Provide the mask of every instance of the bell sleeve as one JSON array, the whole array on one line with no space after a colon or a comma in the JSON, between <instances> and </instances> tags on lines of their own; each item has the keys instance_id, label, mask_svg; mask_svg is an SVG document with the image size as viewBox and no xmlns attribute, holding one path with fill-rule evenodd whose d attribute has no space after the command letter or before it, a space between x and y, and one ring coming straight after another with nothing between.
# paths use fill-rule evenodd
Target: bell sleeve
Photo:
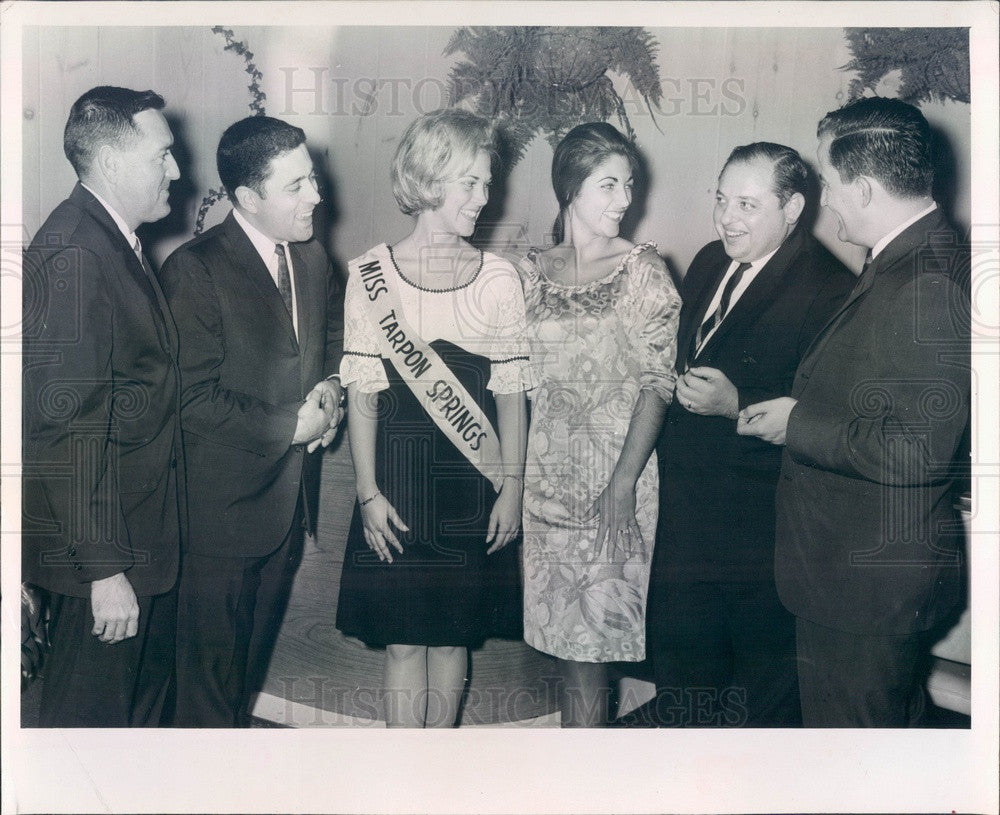
<instances>
[{"instance_id":1,"label":"bell sleeve","mask_svg":"<svg viewBox=\"0 0 1000 815\"><path fill-rule=\"evenodd\" d=\"M677 336L681 303L681 298L671 278L665 263L653 246L635 256L629 276L630 297L634 331L633 340L635 353L640 365L640 388L653 390L668 404L672 401L676 376Z\"/></svg>"},{"instance_id":2,"label":"bell sleeve","mask_svg":"<svg viewBox=\"0 0 1000 815\"><path fill-rule=\"evenodd\" d=\"M487 388L495 393L515 393L530 390L533 386L529 357L524 297L520 279L517 272L509 262L497 256L487 256L483 271L493 304L493 318L492 335L488 351L491 362L491 373Z\"/></svg>"},{"instance_id":3,"label":"bell sleeve","mask_svg":"<svg viewBox=\"0 0 1000 815\"><path fill-rule=\"evenodd\" d=\"M389 385L381 355L377 336L366 311L367 302L360 277L351 273L346 284L344 312L344 350L340 368L340 379L343 387L356 382L361 393L371 393L387 389Z\"/></svg>"}]
</instances>

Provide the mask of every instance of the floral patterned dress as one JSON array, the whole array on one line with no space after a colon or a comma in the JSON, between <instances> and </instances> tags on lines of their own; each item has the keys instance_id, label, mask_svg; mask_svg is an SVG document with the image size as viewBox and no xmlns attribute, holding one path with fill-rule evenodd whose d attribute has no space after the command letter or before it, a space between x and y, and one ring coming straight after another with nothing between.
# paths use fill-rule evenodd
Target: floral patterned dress
<instances>
[{"instance_id":1,"label":"floral patterned dress","mask_svg":"<svg viewBox=\"0 0 1000 815\"><path fill-rule=\"evenodd\" d=\"M605 545L598 555L596 544L597 521L582 520L608 483L620 455L640 389L650 388L668 402L672 399L680 297L654 244L639 244L625 254L610 274L584 286L566 286L549 279L539 265L537 249L518 263L524 286L533 382L524 500L524 640L536 649L563 659L584 662L639 661L645 658L645 605L657 517L658 487L655 451L636 484L636 513L646 552L633 545L630 557Z\"/></svg>"}]
</instances>

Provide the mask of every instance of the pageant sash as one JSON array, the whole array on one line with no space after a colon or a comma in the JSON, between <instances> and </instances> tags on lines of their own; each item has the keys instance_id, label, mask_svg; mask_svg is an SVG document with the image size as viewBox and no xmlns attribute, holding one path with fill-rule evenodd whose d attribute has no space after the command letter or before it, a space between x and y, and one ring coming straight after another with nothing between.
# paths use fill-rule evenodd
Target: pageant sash
<instances>
[{"instance_id":1,"label":"pageant sash","mask_svg":"<svg viewBox=\"0 0 1000 815\"><path fill-rule=\"evenodd\" d=\"M440 356L405 320L394 274L383 271L394 267L386 245L382 244L349 263L349 274L359 276L368 299L366 310L378 337L381 355L390 361L434 423L449 440L499 492L503 478L500 445L497 433L479 405L471 396Z\"/></svg>"}]
</instances>

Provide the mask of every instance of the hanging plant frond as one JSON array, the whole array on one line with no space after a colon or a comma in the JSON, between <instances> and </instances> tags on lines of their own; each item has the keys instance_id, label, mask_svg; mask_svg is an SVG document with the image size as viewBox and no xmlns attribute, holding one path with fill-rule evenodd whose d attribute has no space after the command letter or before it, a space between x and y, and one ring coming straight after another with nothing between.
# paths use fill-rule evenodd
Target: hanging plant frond
<instances>
[{"instance_id":1,"label":"hanging plant frond","mask_svg":"<svg viewBox=\"0 0 1000 815\"><path fill-rule=\"evenodd\" d=\"M251 98L248 105L252 116L265 115L266 94L261 90L260 83L263 78L263 74L254 62L254 54L243 41L237 41L233 31L220 26L212 26L211 31L215 34L222 35L226 42L224 50L233 52L243 58L245 64L244 71L249 77L248 90ZM213 205L226 197L225 189L221 188L210 190L203 198L199 206L193 233L196 237L203 232L206 216Z\"/></svg>"},{"instance_id":2,"label":"hanging plant frond","mask_svg":"<svg viewBox=\"0 0 1000 815\"><path fill-rule=\"evenodd\" d=\"M646 103L648 110L658 107L663 95L656 60L656 39L643 28L506 26L502 27L462 27L453 34L444 51L446 56L461 52L466 58L453 66L449 78L449 104L471 103L475 111L498 122L507 139L510 162L517 163L532 140L540 133L554 146L572 127L583 122L615 118L632 141L636 136L624 104L608 73L613 72L625 77Z\"/></svg>"},{"instance_id":3,"label":"hanging plant frond","mask_svg":"<svg viewBox=\"0 0 1000 815\"><path fill-rule=\"evenodd\" d=\"M970 100L969 34L966 28L846 28L844 33L853 59L840 69L856 73L849 86L849 96L852 101L875 89L886 75L896 70L900 71L899 99L915 104L927 101L949 99L967 104Z\"/></svg>"}]
</instances>

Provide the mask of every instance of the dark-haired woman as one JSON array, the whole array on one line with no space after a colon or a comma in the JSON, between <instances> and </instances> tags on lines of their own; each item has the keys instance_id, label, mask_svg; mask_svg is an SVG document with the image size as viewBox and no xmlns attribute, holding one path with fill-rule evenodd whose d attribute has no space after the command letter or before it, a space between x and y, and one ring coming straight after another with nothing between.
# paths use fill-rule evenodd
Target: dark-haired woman
<instances>
[{"instance_id":1,"label":"dark-haired woman","mask_svg":"<svg viewBox=\"0 0 1000 815\"><path fill-rule=\"evenodd\" d=\"M338 628L370 644L387 646L383 694L387 726L454 726L467 672L467 650L495 632L497 590L517 591L517 550L504 548L517 534L520 524L528 376L523 297L517 273L509 262L467 243L488 196L494 131L489 122L466 111L451 109L424 115L407 129L394 156L391 174L394 194L402 212L415 216L414 231L393 245L380 244L351 262L345 308L345 349L340 378L350 394L349 429L358 500L348 539L337 614Z\"/></svg>"},{"instance_id":2,"label":"dark-haired woman","mask_svg":"<svg viewBox=\"0 0 1000 815\"><path fill-rule=\"evenodd\" d=\"M617 234L630 202L639 160L633 145L610 124L592 123L574 127L556 148L551 178L560 207L554 246L544 251L532 250L521 263L534 382L525 479L524 518L525 641L537 649L558 658L562 679L561 708L563 726L603 726L608 718L607 662L643 660L645 653L645 602L657 514L657 472L653 448L665 408L672 397L680 298L653 243L634 245Z\"/></svg>"}]
</instances>

